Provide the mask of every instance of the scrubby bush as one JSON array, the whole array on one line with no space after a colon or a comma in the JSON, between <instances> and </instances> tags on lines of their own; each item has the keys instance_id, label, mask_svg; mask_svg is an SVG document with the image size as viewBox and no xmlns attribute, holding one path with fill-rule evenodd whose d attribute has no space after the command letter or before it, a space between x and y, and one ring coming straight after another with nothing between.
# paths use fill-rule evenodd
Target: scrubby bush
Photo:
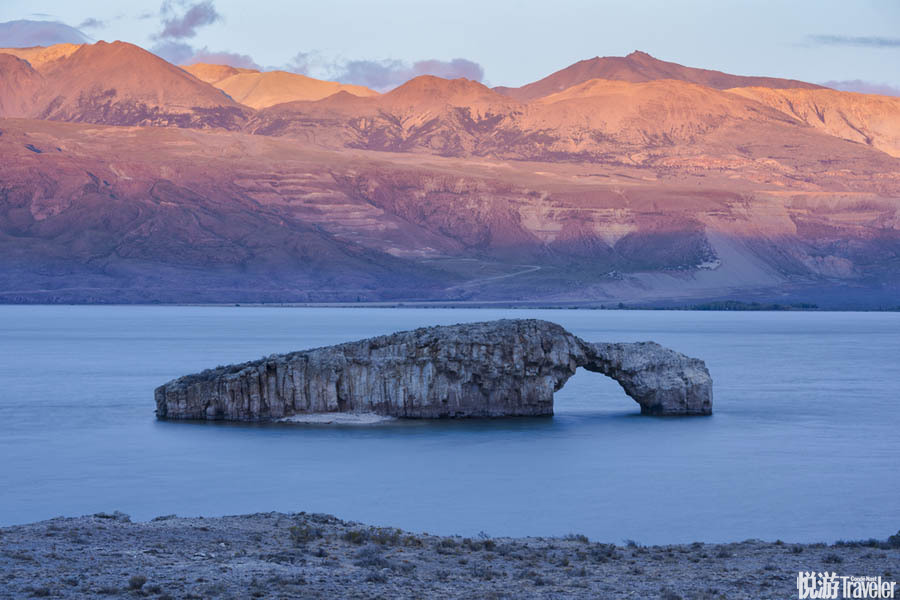
<instances>
[{"instance_id":1,"label":"scrubby bush","mask_svg":"<svg viewBox=\"0 0 900 600\"><path fill-rule=\"evenodd\" d=\"M380 583L387 583L388 579L388 575L382 571L373 571L368 573L366 580L367 582Z\"/></svg>"},{"instance_id":2,"label":"scrubby bush","mask_svg":"<svg viewBox=\"0 0 900 600\"><path fill-rule=\"evenodd\" d=\"M300 546L324 536L320 528L312 526L307 523L302 522L290 527L289 530L290 539L295 545Z\"/></svg>"},{"instance_id":3,"label":"scrubby bush","mask_svg":"<svg viewBox=\"0 0 900 600\"><path fill-rule=\"evenodd\" d=\"M144 585L147 581L146 577L142 575L135 575L129 578L128 585L129 589L134 590L140 590Z\"/></svg>"},{"instance_id":4,"label":"scrubby bush","mask_svg":"<svg viewBox=\"0 0 900 600\"><path fill-rule=\"evenodd\" d=\"M369 540L369 534L367 530L363 529L352 529L344 532L342 539L352 544L361 545Z\"/></svg>"},{"instance_id":5,"label":"scrubby bush","mask_svg":"<svg viewBox=\"0 0 900 600\"><path fill-rule=\"evenodd\" d=\"M392 546L398 545L401 541L402 533L399 529L389 528L370 528L369 533L370 540L378 544Z\"/></svg>"},{"instance_id":6,"label":"scrubby bush","mask_svg":"<svg viewBox=\"0 0 900 600\"><path fill-rule=\"evenodd\" d=\"M354 529L348 530L342 535L342 539L351 543L359 545L370 542L385 546L396 546L400 545L409 546L416 546L421 545L421 541L414 536L410 535L404 535L402 531L398 529L386 527L370 527L372 528Z\"/></svg>"},{"instance_id":7,"label":"scrubby bush","mask_svg":"<svg viewBox=\"0 0 900 600\"><path fill-rule=\"evenodd\" d=\"M660 596L660 600L682 600L682 597L670 588L665 587L661 589Z\"/></svg>"},{"instance_id":8,"label":"scrubby bush","mask_svg":"<svg viewBox=\"0 0 900 600\"><path fill-rule=\"evenodd\" d=\"M471 564L470 570L473 577L486 581L492 580L496 575L491 565L489 565L479 561L476 561Z\"/></svg>"},{"instance_id":9,"label":"scrubby bush","mask_svg":"<svg viewBox=\"0 0 900 600\"><path fill-rule=\"evenodd\" d=\"M380 568L388 568L390 565L389 561L383 556L381 551L375 544L369 544L356 552L354 564L361 567Z\"/></svg>"},{"instance_id":10,"label":"scrubby bush","mask_svg":"<svg viewBox=\"0 0 900 600\"><path fill-rule=\"evenodd\" d=\"M460 545L454 539L450 538L443 538L435 544L435 549L439 554L451 554L456 553Z\"/></svg>"}]
</instances>

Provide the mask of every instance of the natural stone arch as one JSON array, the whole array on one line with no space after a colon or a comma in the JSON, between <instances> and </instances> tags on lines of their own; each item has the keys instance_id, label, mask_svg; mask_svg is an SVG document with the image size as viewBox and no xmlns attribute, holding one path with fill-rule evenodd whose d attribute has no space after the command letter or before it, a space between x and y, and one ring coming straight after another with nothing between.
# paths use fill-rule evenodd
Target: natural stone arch
<instances>
[{"instance_id":1,"label":"natural stone arch","mask_svg":"<svg viewBox=\"0 0 900 600\"><path fill-rule=\"evenodd\" d=\"M582 365L586 370L603 374L617 381L628 395L640 405L642 414L659 415L708 415L712 413L712 381L704 362L684 355L653 342L632 343L586 343L585 361Z\"/></svg>"},{"instance_id":2,"label":"natural stone arch","mask_svg":"<svg viewBox=\"0 0 900 600\"><path fill-rule=\"evenodd\" d=\"M155 390L157 416L162 419L214 419L248 421L277 419L305 413L364 412L396 417L425 418L490 417L553 414L553 396L580 367L609 376L619 382L627 394L640 404L642 413L662 415L709 415L712 409L712 383L704 363L650 342L627 344L589 344L554 323L536 320L504 320L488 322L426 328L311 350L267 357L258 361L210 370L171 381Z\"/></svg>"}]
</instances>

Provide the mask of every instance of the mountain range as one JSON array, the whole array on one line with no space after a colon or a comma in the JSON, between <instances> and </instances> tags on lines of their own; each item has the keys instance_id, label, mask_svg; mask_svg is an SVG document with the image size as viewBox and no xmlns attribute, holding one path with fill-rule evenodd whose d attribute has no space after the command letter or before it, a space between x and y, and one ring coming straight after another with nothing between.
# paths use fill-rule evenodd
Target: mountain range
<instances>
[{"instance_id":1,"label":"mountain range","mask_svg":"<svg viewBox=\"0 0 900 600\"><path fill-rule=\"evenodd\" d=\"M900 306L900 98L844 92L794 80L733 75L664 62L642 52L582 61L521 88L488 87L476 81L419 76L386 93L291 73L202 64L176 66L130 43L100 43L0 50L0 302L207 302L434 301L668 305L723 299L808 302L831 307Z\"/></svg>"}]
</instances>

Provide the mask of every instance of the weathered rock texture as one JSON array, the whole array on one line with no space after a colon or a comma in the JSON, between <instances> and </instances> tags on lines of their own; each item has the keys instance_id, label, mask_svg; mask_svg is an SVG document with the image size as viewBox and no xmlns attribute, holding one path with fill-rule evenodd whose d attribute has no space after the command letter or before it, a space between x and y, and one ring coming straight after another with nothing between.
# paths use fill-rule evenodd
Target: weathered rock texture
<instances>
[{"instance_id":1,"label":"weathered rock texture","mask_svg":"<svg viewBox=\"0 0 900 600\"><path fill-rule=\"evenodd\" d=\"M643 414L668 415L709 415L712 409L712 382L704 363L651 342L610 344L588 344L556 324L538 320L501 320L488 322L426 328L322 348L268 357L258 361L209 370L172 381L156 389L157 418L253 421L276 419L307 413L340 412L371 412L386 416L423 418L546 415L553 414L553 394L581 367L613 377L640 406Z\"/></svg>"}]
</instances>

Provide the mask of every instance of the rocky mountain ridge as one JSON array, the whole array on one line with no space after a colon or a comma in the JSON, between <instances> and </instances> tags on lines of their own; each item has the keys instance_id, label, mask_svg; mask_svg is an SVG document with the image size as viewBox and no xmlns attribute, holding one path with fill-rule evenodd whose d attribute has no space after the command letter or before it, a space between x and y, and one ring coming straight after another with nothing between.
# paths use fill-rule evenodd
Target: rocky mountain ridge
<instances>
[{"instance_id":1,"label":"rocky mountain ridge","mask_svg":"<svg viewBox=\"0 0 900 600\"><path fill-rule=\"evenodd\" d=\"M4 301L286 301L290 302L400 300L631 303L710 299L795 300L823 305L894 306L899 276L900 161L896 158L898 99L806 87L751 87L760 81L740 80L745 87L723 89L672 79L637 81L592 78L524 103L474 81L422 76L382 95L355 96L344 90L319 100L287 102L258 110L240 104L209 83L255 72L220 66L195 67L199 78L130 44L100 44L0 51L0 152L5 167L0 182L0 298Z\"/></svg>"}]
</instances>

